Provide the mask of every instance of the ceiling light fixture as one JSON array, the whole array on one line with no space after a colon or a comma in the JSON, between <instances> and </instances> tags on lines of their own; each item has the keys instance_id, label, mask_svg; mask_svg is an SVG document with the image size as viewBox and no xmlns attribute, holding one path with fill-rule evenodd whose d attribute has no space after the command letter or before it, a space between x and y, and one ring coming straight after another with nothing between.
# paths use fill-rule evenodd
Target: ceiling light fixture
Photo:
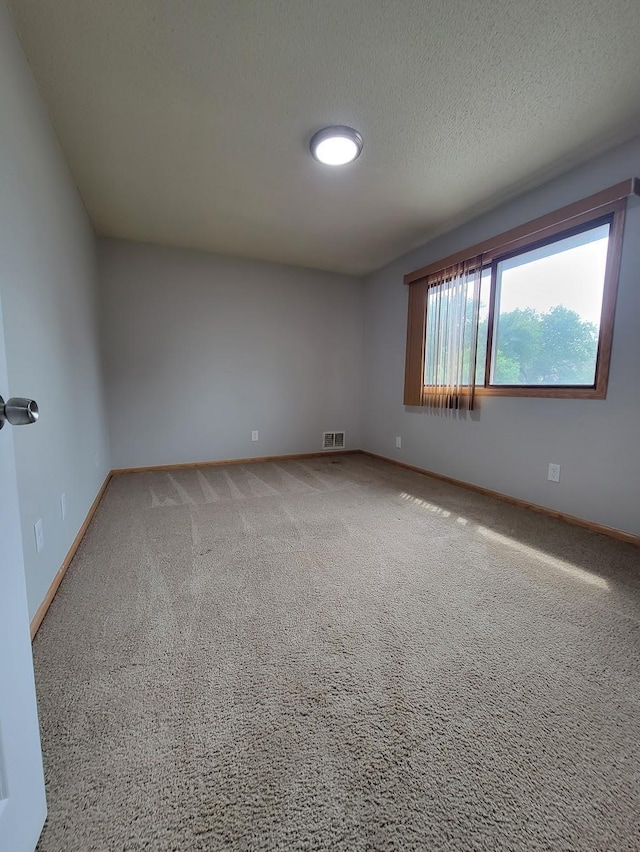
<instances>
[{"instance_id":1,"label":"ceiling light fixture","mask_svg":"<svg viewBox=\"0 0 640 852\"><path fill-rule=\"evenodd\" d=\"M310 141L310 150L314 158L322 164L334 166L343 165L353 162L361 153L363 146L362 136L355 129L345 126L333 126L324 128L313 135Z\"/></svg>"}]
</instances>

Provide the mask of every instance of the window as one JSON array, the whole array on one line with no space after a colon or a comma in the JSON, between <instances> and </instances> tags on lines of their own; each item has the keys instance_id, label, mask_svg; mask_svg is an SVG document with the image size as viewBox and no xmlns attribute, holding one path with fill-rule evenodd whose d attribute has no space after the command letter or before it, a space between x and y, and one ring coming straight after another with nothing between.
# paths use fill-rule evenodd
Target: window
<instances>
[{"instance_id":1,"label":"window","mask_svg":"<svg viewBox=\"0 0 640 852\"><path fill-rule=\"evenodd\" d=\"M526 396L604 398L606 393L626 197L639 192L638 180L633 179L533 222L405 276L410 289L405 380L405 404L473 408L474 394Z\"/></svg>"},{"instance_id":2,"label":"window","mask_svg":"<svg viewBox=\"0 0 640 852\"><path fill-rule=\"evenodd\" d=\"M493 343L489 368L489 386L514 387L595 387L598 345L601 322L610 227L609 222L589 226L575 234L554 239L539 247L501 259L495 263L495 297L492 334ZM484 337L488 332L488 315L483 333ZM484 377L477 382L484 385Z\"/></svg>"}]
</instances>

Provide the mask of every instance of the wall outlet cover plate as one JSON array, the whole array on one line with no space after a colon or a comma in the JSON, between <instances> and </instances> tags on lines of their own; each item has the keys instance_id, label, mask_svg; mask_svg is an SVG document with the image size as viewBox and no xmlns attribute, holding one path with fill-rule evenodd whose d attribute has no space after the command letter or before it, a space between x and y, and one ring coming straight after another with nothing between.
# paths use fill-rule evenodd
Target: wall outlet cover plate
<instances>
[{"instance_id":1,"label":"wall outlet cover plate","mask_svg":"<svg viewBox=\"0 0 640 852\"><path fill-rule=\"evenodd\" d=\"M554 482L560 482L560 465L558 464L550 463L548 467L548 480Z\"/></svg>"}]
</instances>

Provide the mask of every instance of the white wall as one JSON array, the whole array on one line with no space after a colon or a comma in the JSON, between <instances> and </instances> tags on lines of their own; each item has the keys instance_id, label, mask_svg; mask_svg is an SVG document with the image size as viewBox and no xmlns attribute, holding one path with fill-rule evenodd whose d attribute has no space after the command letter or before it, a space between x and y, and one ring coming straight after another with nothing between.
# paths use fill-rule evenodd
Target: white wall
<instances>
[{"instance_id":1,"label":"white wall","mask_svg":"<svg viewBox=\"0 0 640 852\"><path fill-rule=\"evenodd\" d=\"M640 173L640 140L619 148L514 201L411 252L370 276L366 282L363 448L396 459L597 522L640 535L640 207L636 201L630 202L626 223L608 395L606 401L494 397L481 399L479 411L464 419L403 407L403 384L406 331L407 289L403 284L403 275L421 266ZM561 483L547 482L548 462L561 464ZM395 435L402 436L402 450L395 450Z\"/></svg>"},{"instance_id":2,"label":"white wall","mask_svg":"<svg viewBox=\"0 0 640 852\"><path fill-rule=\"evenodd\" d=\"M40 405L41 417L37 425L13 429L14 436L30 617L42 601L110 467L100 375L97 326L95 238L21 48L5 3L0 0L0 298L3 307L9 381L9 388L0 388L0 394L34 397ZM40 517L44 524L45 548L38 556L35 551L33 524ZM62 522L59 499L62 492L67 494L67 518Z\"/></svg>"},{"instance_id":3,"label":"white wall","mask_svg":"<svg viewBox=\"0 0 640 852\"><path fill-rule=\"evenodd\" d=\"M118 240L99 240L102 312L102 335L113 467L117 468L319 451L322 430L345 429L348 448L359 448L361 441L359 420L363 340L362 281L356 278ZM251 430L259 430L260 442L251 442Z\"/></svg>"}]
</instances>

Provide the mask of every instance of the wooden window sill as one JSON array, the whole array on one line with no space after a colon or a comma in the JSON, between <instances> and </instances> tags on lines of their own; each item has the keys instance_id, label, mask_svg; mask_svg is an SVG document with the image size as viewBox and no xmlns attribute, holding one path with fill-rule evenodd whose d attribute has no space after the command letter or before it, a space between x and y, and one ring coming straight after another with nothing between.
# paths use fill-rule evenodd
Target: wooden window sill
<instances>
[{"instance_id":1,"label":"wooden window sill","mask_svg":"<svg viewBox=\"0 0 640 852\"><path fill-rule=\"evenodd\" d=\"M493 396L516 397L575 399L606 399L606 389L600 389L592 387L553 387L549 386L539 387L525 386L521 387L513 386L493 386L489 387L475 387L476 396ZM434 395L433 388L424 387L424 393ZM460 392L464 394L465 390Z\"/></svg>"},{"instance_id":2,"label":"wooden window sill","mask_svg":"<svg viewBox=\"0 0 640 852\"><path fill-rule=\"evenodd\" d=\"M483 396L535 397L542 398L583 399L606 399L606 389L600 389L592 387L556 387L548 386L534 387L530 386L522 387L507 386L503 387L494 386L490 387L476 388L476 394Z\"/></svg>"}]
</instances>

